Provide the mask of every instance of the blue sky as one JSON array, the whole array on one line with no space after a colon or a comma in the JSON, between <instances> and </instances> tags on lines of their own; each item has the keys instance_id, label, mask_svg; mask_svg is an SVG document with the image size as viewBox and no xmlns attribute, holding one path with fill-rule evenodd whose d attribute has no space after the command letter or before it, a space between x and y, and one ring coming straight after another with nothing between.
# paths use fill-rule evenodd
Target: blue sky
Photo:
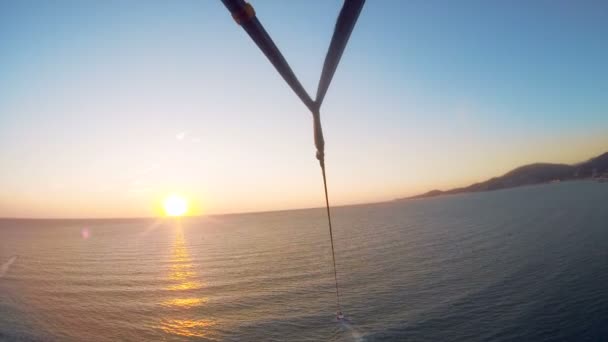
<instances>
[{"instance_id":1,"label":"blue sky","mask_svg":"<svg viewBox=\"0 0 608 342\"><path fill-rule=\"evenodd\" d=\"M0 4L0 150L0 216L71 217L153 215L155 203L170 193L180 193L197 203L199 213L212 213L280 209L323 205L321 179L314 155L310 115L246 34L236 25L220 1L5 1ZM367 1L322 108L331 196L335 204L386 200L436 188L458 186L502 173L521 164L537 161L576 162L608 150L608 43L608 5L601 1L469 2ZM261 20L308 91L314 94L341 1L257 1L251 1Z\"/></svg>"}]
</instances>

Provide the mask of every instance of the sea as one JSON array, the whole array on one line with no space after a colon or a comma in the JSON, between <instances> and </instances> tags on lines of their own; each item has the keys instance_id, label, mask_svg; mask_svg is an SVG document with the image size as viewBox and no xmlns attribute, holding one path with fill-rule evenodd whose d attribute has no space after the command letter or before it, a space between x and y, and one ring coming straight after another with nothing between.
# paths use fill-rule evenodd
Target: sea
<instances>
[{"instance_id":1,"label":"sea","mask_svg":"<svg viewBox=\"0 0 608 342\"><path fill-rule=\"evenodd\" d=\"M174 219L84 220L25 220L5 219L0 221L0 341L608 341L608 185L590 181L574 181L496 191L333 208L334 238L341 307L346 320L336 321L337 306L329 236L324 209L315 209Z\"/></svg>"}]
</instances>

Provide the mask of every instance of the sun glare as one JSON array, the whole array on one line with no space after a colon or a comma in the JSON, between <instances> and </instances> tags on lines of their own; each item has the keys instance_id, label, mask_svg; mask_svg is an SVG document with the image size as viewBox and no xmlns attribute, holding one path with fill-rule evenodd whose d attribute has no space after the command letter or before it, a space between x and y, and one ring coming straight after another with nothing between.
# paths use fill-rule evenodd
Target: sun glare
<instances>
[{"instance_id":1,"label":"sun glare","mask_svg":"<svg viewBox=\"0 0 608 342\"><path fill-rule=\"evenodd\" d=\"M163 208L166 215L176 217L185 215L188 211L188 203L186 199L180 196L176 195L169 195L163 202Z\"/></svg>"}]
</instances>

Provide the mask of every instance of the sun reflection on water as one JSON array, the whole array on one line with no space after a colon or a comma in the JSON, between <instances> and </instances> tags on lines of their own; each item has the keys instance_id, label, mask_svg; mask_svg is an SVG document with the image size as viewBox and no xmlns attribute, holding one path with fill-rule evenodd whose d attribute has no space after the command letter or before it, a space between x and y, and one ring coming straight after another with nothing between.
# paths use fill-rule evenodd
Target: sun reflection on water
<instances>
[{"instance_id":1,"label":"sun reflection on water","mask_svg":"<svg viewBox=\"0 0 608 342\"><path fill-rule=\"evenodd\" d=\"M207 299L203 298L177 298L173 299L167 300L162 303L162 305L166 306L181 307L189 307L200 306L200 305L205 303Z\"/></svg>"},{"instance_id":2,"label":"sun reflection on water","mask_svg":"<svg viewBox=\"0 0 608 342\"><path fill-rule=\"evenodd\" d=\"M215 322L208 320L180 320L175 319L171 320L164 320L161 324L160 328L167 333L177 335L191 337L204 337L208 335L209 328L215 325Z\"/></svg>"},{"instance_id":3,"label":"sun reflection on water","mask_svg":"<svg viewBox=\"0 0 608 342\"><path fill-rule=\"evenodd\" d=\"M208 298L194 295L189 291L203 288L204 284L196 278L198 277L194 264L190 256L185 242L183 230L179 221L176 221L176 234L171 261L170 271L168 278L171 282L166 289L175 293L170 297L163 300L160 304L165 307L169 307L173 309L179 309L179 313L173 312L182 317L172 317L164 319L160 322L159 328L166 333L175 335L193 337L206 337L209 333L209 328L215 324L214 320L206 319L200 319L191 316L197 314L187 309L203 306L208 300Z\"/></svg>"},{"instance_id":4,"label":"sun reflection on water","mask_svg":"<svg viewBox=\"0 0 608 342\"><path fill-rule=\"evenodd\" d=\"M196 281L185 281L187 282L182 282L177 284L171 285L167 287L168 290L175 291L195 290L200 289L203 287L203 283Z\"/></svg>"},{"instance_id":5,"label":"sun reflection on water","mask_svg":"<svg viewBox=\"0 0 608 342\"><path fill-rule=\"evenodd\" d=\"M196 273L193 271L175 271L170 275L170 279L180 281L192 278L193 277L195 277Z\"/></svg>"}]
</instances>

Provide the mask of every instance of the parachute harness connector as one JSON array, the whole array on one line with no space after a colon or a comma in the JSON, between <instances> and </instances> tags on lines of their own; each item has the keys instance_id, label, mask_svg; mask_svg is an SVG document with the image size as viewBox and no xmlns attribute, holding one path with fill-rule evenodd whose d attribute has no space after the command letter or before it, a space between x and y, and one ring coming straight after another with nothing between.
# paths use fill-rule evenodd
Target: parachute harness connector
<instances>
[{"instance_id":1,"label":"parachute harness connector","mask_svg":"<svg viewBox=\"0 0 608 342\"><path fill-rule=\"evenodd\" d=\"M248 21L252 19L251 18L255 17L255 11L251 5L252 4L246 3L245 4L245 5L237 11L233 12L232 11L232 16L238 25L243 25L243 23Z\"/></svg>"}]
</instances>

